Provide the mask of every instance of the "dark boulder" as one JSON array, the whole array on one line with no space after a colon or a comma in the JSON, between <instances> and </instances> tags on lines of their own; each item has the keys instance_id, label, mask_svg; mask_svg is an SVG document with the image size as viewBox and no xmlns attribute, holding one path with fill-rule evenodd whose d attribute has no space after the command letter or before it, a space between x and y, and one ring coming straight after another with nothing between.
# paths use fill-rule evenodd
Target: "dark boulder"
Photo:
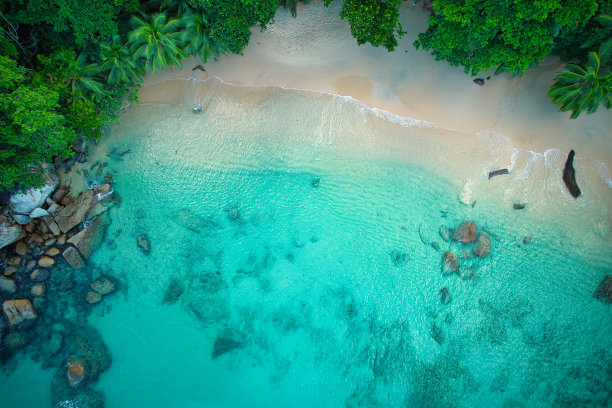
<instances>
[{"instance_id":1,"label":"dark boulder","mask_svg":"<svg viewBox=\"0 0 612 408\"><path fill-rule=\"evenodd\" d=\"M137 245L140 249L145 255L149 255L151 251L151 244L147 234L141 234L136 237L137 242Z\"/></svg>"},{"instance_id":2,"label":"dark boulder","mask_svg":"<svg viewBox=\"0 0 612 408\"><path fill-rule=\"evenodd\" d=\"M598 286L594 295L598 299L604 302L612 303L612 275L606 275L602 280Z\"/></svg>"},{"instance_id":3,"label":"dark boulder","mask_svg":"<svg viewBox=\"0 0 612 408\"><path fill-rule=\"evenodd\" d=\"M449 274L457 271L458 269L458 260L456 254L450 251L443 253L442 266L442 273L445 274Z\"/></svg>"},{"instance_id":4,"label":"dark boulder","mask_svg":"<svg viewBox=\"0 0 612 408\"><path fill-rule=\"evenodd\" d=\"M491 249L491 239L487 234L483 233L479 233L475 241L472 249L474 254L480 258L486 257L490 253Z\"/></svg>"},{"instance_id":5,"label":"dark boulder","mask_svg":"<svg viewBox=\"0 0 612 408\"><path fill-rule=\"evenodd\" d=\"M576 198L581 195L581 191L576 182L575 177L575 170L573 166L573 161L575 153L574 150L571 150L566 161L565 166L563 172L563 180L568 189L573 197Z\"/></svg>"},{"instance_id":6,"label":"dark boulder","mask_svg":"<svg viewBox=\"0 0 612 408\"><path fill-rule=\"evenodd\" d=\"M453 241L465 244L473 243L474 237L475 239L477 227L475 223L468 221L463 221L460 225L453 233L452 237Z\"/></svg>"}]
</instances>

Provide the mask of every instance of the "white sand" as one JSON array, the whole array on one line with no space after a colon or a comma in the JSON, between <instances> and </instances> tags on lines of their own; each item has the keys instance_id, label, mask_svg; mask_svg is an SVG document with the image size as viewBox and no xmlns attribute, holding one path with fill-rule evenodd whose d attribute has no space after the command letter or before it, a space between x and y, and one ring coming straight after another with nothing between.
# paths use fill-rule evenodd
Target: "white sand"
<instances>
[{"instance_id":1,"label":"white sand","mask_svg":"<svg viewBox=\"0 0 612 408\"><path fill-rule=\"evenodd\" d=\"M328 10L315 0L309 5L300 7L294 20L286 10L278 10L274 23L264 33L256 29L243 56L227 56L205 64L207 73L191 69L200 62L194 59L185 61L183 70L168 70L159 74L146 76L140 96L142 102L159 98L160 88L147 86L161 83L170 78L186 78L192 76L201 80L215 75L228 83L250 85L275 85L287 88L309 89L351 96L370 106L384 109L399 115L426 120L449 129L472 133L487 130L494 130L503 134L514 146L542 153L548 149L557 148L566 153L575 148L577 156L605 163L609 170L612 166L612 112L603 108L593 115L582 114L577 120L571 120L568 113L560 113L545 95L554 78L554 72L564 65L552 57L517 79L506 73L493 77L483 86L478 86L459 68L454 68L421 50L417 51L412 45L418 34L426 29L428 13L417 6L414 10L405 3L401 13L402 25L407 32L394 53L367 45L358 46L350 34L348 23L338 17L338 3Z\"/></svg>"}]
</instances>

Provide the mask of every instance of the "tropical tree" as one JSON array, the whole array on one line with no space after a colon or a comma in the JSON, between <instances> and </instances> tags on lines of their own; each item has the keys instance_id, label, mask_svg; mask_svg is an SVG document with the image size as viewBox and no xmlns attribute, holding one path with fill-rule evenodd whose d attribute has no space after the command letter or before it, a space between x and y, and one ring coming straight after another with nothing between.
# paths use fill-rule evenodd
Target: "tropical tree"
<instances>
[{"instance_id":1,"label":"tropical tree","mask_svg":"<svg viewBox=\"0 0 612 408\"><path fill-rule=\"evenodd\" d=\"M96 63L89 63L87 53L82 53L77 57L73 49L62 48L47 56L39 55L38 59L43 69L39 72L46 78L38 78L41 84L45 82L56 85L61 84L65 85L65 90L70 92L72 101L84 99L99 98L104 92L104 85L100 73L100 66Z\"/></svg>"},{"instance_id":2,"label":"tropical tree","mask_svg":"<svg viewBox=\"0 0 612 408\"><path fill-rule=\"evenodd\" d=\"M402 0L390 0L386 1L370 0L344 0L340 14L340 18L347 19L351 27L351 33L359 45L369 43L374 46L382 46L389 51L393 51L398 44L398 39L406 33L402 28L399 22L399 10ZM333 0L325 0L324 3L327 7Z\"/></svg>"},{"instance_id":3,"label":"tropical tree","mask_svg":"<svg viewBox=\"0 0 612 408\"><path fill-rule=\"evenodd\" d=\"M595 112L601 103L609 110L612 106L612 95L610 92L612 85L612 74L600 75L601 61L596 52L589 52L588 61L584 67L576 64L570 64L566 66L567 71L558 72L553 85L548 92L548 97L551 98L553 103L560 106L560 111L572 111L571 118L573 119L578 117L583 110L590 114Z\"/></svg>"},{"instance_id":4,"label":"tropical tree","mask_svg":"<svg viewBox=\"0 0 612 408\"><path fill-rule=\"evenodd\" d=\"M470 72L474 75L480 71L486 71L492 67L496 67L497 71L506 70L518 75L551 53L555 39L566 29L583 26L591 19L598 7L597 0L547 0L543 1L523 0L504 1L494 0L464 1L448 0L436 0L433 4L435 11L429 19L429 27L425 33L421 33L414 45L431 51L436 58L445 60L454 66L463 66L466 73Z\"/></svg>"},{"instance_id":5,"label":"tropical tree","mask_svg":"<svg viewBox=\"0 0 612 408\"><path fill-rule=\"evenodd\" d=\"M214 36L214 32L211 28L205 15L201 14L196 14L189 12L184 15L182 20L185 27L182 37L185 45L184 48L186 52L193 56L199 57L201 61L205 62L211 57L216 58L216 56L229 52L229 49L224 42Z\"/></svg>"},{"instance_id":6,"label":"tropical tree","mask_svg":"<svg viewBox=\"0 0 612 408\"><path fill-rule=\"evenodd\" d=\"M109 41L105 42L100 45L100 57L102 62L99 68L101 72L107 72L107 84L112 86L124 83L131 85L137 84L142 81L142 77L145 73L142 65L138 63L138 60L134 59L128 47L122 45L120 36L116 35Z\"/></svg>"},{"instance_id":7,"label":"tropical tree","mask_svg":"<svg viewBox=\"0 0 612 408\"><path fill-rule=\"evenodd\" d=\"M138 17L134 17L134 23L136 27L129 35L129 41L133 55L137 58L141 58L145 60L144 67L155 72L160 71L167 66L171 66L177 65L182 68L182 60L184 56L182 49L181 31L180 33L181 24L180 20L173 18L167 19L166 15L159 13L153 15L151 19L142 19Z\"/></svg>"}]
</instances>

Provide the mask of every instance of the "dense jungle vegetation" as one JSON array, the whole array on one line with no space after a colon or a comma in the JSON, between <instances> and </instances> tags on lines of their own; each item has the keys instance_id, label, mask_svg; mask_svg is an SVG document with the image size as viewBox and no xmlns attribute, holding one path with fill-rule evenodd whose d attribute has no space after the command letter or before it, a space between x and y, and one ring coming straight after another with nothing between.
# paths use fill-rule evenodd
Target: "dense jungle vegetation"
<instances>
[{"instance_id":1,"label":"dense jungle vegetation","mask_svg":"<svg viewBox=\"0 0 612 408\"><path fill-rule=\"evenodd\" d=\"M139 83L147 70L156 72L168 66L181 66L182 59L192 56L204 61L228 53L240 54L248 44L253 26L263 29L271 23L278 7L289 8L295 16L298 3L310 0L29 0L0 0L0 188L14 190L42 183L42 163L49 163L56 157L70 157L74 143L82 139L95 140L101 138L103 127L117 118L117 113L125 102L135 100ZM518 76L549 54L555 54L571 64L559 74L548 94L553 102L576 117L583 111L593 112L602 104L609 109L611 105L612 2L607 0L407 0L414 5L432 10L427 31L419 35L414 45L455 66L461 66L472 75L495 68L496 72L509 71ZM323 0L326 7L333 1L342 2L340 17L347 20L359 45L367 43L393 51L404 32L399 21L401 0Z\"/></svg>"}]
</instances>

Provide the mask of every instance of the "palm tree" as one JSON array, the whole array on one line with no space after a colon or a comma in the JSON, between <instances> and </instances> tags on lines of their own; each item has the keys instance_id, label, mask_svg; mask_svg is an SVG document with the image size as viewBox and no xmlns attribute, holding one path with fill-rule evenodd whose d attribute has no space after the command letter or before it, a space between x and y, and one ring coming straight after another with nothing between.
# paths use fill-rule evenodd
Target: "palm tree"
<instances>
[{"instance_id":1,"label":"palm tree","mask_svg":"<svg viewBox=\"0 0 612 408\"><path fill-rule=\"evenodd\" d=\"M181 35L179 31L181 24L178 19L172 18L167 21L166 15L158 13L152 16L152 21L147 21L134 16L134 22L136 27L129 35L129 41L134 57L145 59L145 68L156 72L163 69L167 66L177 65L182 68L181 62L184 56L181 46L182 46Z\"/></svg>"},{"instance_id":2,"label":"palm tree","mask_svg":"<svg viewBox=\"0 0 612 408\"><path fill-rule=\"evenodd\" d=\"M100 46L102 64L100 66L101 71L108 71L107 83L110 85L117 85L121 83L131 84L136 84L142 81L142 77L145 73L143 68L136 59L132 58L131 53L127 47L122 45L120 36L114 35L111 41L103 43Z\"/></svg>"},{"instance_id":3,"label":"palm tree","mask_svg":"<svg viewBox=\"0 0 612 408\"><path fill-rule=\"evenodd\" d=\"M601 63L599 56L594 52L590 52L588 56L588 61L584 67L576 64L570 64L566 66L567 71L562 71L558 72L554 83L548 92L548 96L555 105L559 105L561 111L572 111L571 118L577 118L584 109L589 113L594 113L602 101L606 108L610 109L612 106L612 95L609 90L612 84L612 74L601 75L599 74Z\"/></svg>"},{"instance_id":4,"label":"palm tree","mask_svg":"<svg viewBox=\"0 0 612 408\"><path fill-rule=\"evenodd\" d=\"M189 12L184 15L182 19L185 30L182 37L185 44L185 51L194 56L198 56L202 62L206 62L209 58L229 52L228 47L221 41L214 37L214 32L209 25L205 15L196 14Z\"/></svg>"}]
</instances>

